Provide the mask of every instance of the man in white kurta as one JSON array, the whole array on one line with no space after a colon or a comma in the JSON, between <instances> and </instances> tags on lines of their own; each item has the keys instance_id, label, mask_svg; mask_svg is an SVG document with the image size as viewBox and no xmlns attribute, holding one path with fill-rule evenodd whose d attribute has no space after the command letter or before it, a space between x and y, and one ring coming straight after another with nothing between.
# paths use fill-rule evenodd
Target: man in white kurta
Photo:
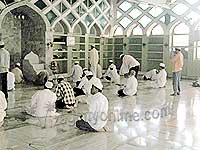
<instances>
[{"instance_id":1,"label":"man in white kurta","mask_svg":"<svg viewBox=\"0 0 200 150\"><path fill-rule=\"evenodd\" d=\"M2 90L2 91L5 95L6 99L8 98L7 85L7 73L9 72L10 64L10 55L8 51L4 48L5 45L3 41L0 41L0 90Z\"/></svg>"},{"instance_id":2,"label":"man in white kurta","mask_svg":"<svg viewBox=\"0 0 200 150\"><path fill-rule=\"evenodd\" d=\"M121 89L118 91L118 95L122 97L125 96L133 96L137 94L138 81L137 80L135 77L135 72L132 70L130 70L129 73L124 75L126 79L126 82L123 89Z\"/></svg>"},{"instance_id":3,"label":"man in white kurta","mask_svg":"<svg viewBox=\"0 0 200 150\"><path fill-rule=\"evenodd\" d=\"M117 72L116 66L113 62L113 60L109 60L110 65L109 66L105 74L104 75L105 79L109 82L114 82L116 84L120 84L120 77L118 73Z\"/></svg>"},{"instance_id":4,"label":"man in white kurta","mask_svg":"<svg viewBox=\"0 0 200 150\"><path fill-rule=\"evenodd\" d=\"M76 83L81 81L81 78L83 74L83 70L81 66L80 66L78 61L75 61L74 63L74 67L73 65L71 75L73 82L75 82Z\"/></svg>"},{"instance_id":5,"label":"man in white kurta","mask_svg":"<svg viewBox=\"0 0 200 150\"><path fill-rule=\"evenodd\" d=\"M22 83L23 79L23 74L20 68L21 64L20 66L20 63L16 63L15 68L10 71L15 75L15 83L17 84Z\"/></svg>"},{"instance_id":6,"label":"man in white kurta","mask_svg":"<svg viewBox=\"0 0 200 150\"><path fill-rule=\"evenodd\" d=\"M97 68L99 60L99 56L98 52L94 46L91 46L91 49L89 55L90 53L89 61L90 65L90 69L93 73L94 77L98 76L97 75Z\"/></svg>"},{"instance_id":7,"label":"man in white kurta","mask_svg":"<svg viewBox=\"0 0 200 150\"><path fill-rule=\"evenodd\" d=\"M6 115L6 111L5 111L7 108L7 102L5 96L5 95L1 90L0 92L0 127L3 123L4 118Z\"/></svg>"},{"instance_id":8,"label":"man in white kurta","mask_svg":"<svg viewBox=\"0 0 200 150\"><path fill-rule=\"evenodd\" d=\"M129 72L130 68L131 69L135 71L135 76L137 79L137 75L139 70L140 63L133 57L134 56L128 55L121 54L120 57L122 61L122 64L120 70L120 75L123 75Z\"/></svg>"},{"instance_id":9,"label":"man in white kurta","mask_svg":"<svg viewBox=\"0 0 200 150\"><path fill-rule=\"evenodd\" d=\"M148 72L144 73L143 78L145 80L155 80L156 79L157 71L156 69L151 69L153 70L147 71Z\"/></svg>"},{"instance_id":10,"label":"man in white kurta","mask_svg":"<svg viewBox=\"0 0 200 150\"><path fill-rule=\"evenodd\" d=\"M53 83L49 82L46 82L45 87L45 89L37 92L32 96L31 105L27 112L29 114L35 117L47 117L60 115L57 112L56 114L55 103L57 99L57 98L56 94L51 91L52 87L53 89Z\"/></svg>"},{"instance_id":11,"label":"man in white kurta","mask_svg":"<svg viewBox=\"0 0 200 150\"><path fill-rule=\"evenodd\" d=\"M75 94L75 97L82 95L86 95L86 96L90 95L91 87L92 87L91 82L89 82L93 77L93 73L90 71L85 71L85 73L86 75L82 78L80 83L79 83L78 87L76 87L73 89Z\"/></svg>"},{"instance_id":12,"label":"man in white kurta","mask_svg":"<svg viewBox=\"0 0 200 150\"><path fill-rule=\"evenodd\" d=\"M14 90L15 86L15 76L12 72L8 72L7 77L7 85L8 91Z\"/></svg>"},{"instance_id":13,"label":"man in white kurta","mask_svg":"<svg viewBox=\"0 0 200 150\"><path fill-rule=\"evenodd\" d=\"M159 67L160 66L159 72L157 73L155 81L153 81L154 83L153 82L153 87L158 88L160 88L165 87L165 86L167 82L167 73L165 69L165 64L164 63L160 63Z\"/></svg>"},{"instance_id":14,"label":"man in white kurta","mask_svg":"<svg viewBox=\"0 0 200 150\"><path fill-rule=\"evenodd\" d=\"M92 78L90 82L91 82L92 86L91 93L92 95L88 97L89 112L88 112L86 116L83 116L84 118L81 117L76 123L76 127L80 129L81 130L93 132L101 131L105 126L107 122L108 106L108 101L107 99L102 93L103 86L100 80L100 79L93 77L95 78Z\"/></svg>"}]
</instances>

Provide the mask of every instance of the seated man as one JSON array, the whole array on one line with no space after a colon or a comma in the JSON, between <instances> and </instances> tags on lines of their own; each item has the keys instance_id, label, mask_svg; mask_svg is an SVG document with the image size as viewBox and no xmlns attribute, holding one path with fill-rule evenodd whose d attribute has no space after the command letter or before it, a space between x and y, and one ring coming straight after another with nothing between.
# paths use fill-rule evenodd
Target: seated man
<instances>
[{"instance_id":1,"label":"seated man","mask_svg":"<svg viewBox=\"0 0 200 150\"><path fill-rule=\"evenodd\" d=\"M15 75L11 72L9 71L7 75L7 85L8 91L14 90L15 88Z\"/></svg>"},{"instance_id":2,"label":"seated man","mask_svg":"<svg viewBox=\"0 0 200 150\"><path fill-rule=\"evenodd\" d=\"M15 75L15 83L18 84L23 82L23 75L21 70L20 67L21 66L20 63L16 63L15 66L15 68L10 71Z\"/></svg>"},{"instance_id":3,"label":"seated man","mask_svg":"<svg viewBox=\"0 0 200 150\"><path fill-rule=\"evenodd\" d=\"M165 64L164 63L160 63L159 67L159 71L157 73L155 77L155 81L152 81L152 87L155 88L160 88L165 87L165 85L167 81L167 73L165 69Z\"/></svg>"},{"instance_id":4,"label":"seated man","mask_svg":"<svg viewBox=\"0 0 200 150\"><path fill-rule=\"evenodd\" d=\"M56 116L60 114L56 113L55 104L57 98L55 92L54 94L51 90L53 87L53 83L51 82L46 82L46 83L43 90L38 91L32 96L31 105L26 112L31 115L35 117L47 117Z\"/></svg>"},{"instance_id":5,"label":"seated man","mask_svg":"<svg viewBox=\"0 0 200 150\"><path fill-rule=\"evenodd\" d=\"M138 81L137 80L135 77L135 71L131 69L130 68L129 73L125 74L124 76L126 80L126 84L125 84L123 89L121 89L118 91L118 95L121 97L126 96L132 96L137 94Z\"/></svg>"},{"instance_id":6,"label":"seated man","mask_svg":"<svg viewBox=\"0 0 200 150\"><path fill-rule=\"evenodd\" d=\"M93 73L90 71L86 71L85 74L86 74L81 80L80 85L79 83L78 87L76 87L73 89L75 94L75 97L82 95L90 95L91 85L91 83L89 82L92 78L93 77Z\"/></svg>"},{"instance_id":7,"label":"seated man","mask_svg":"<svg viewBox=\"0 0 200 150\"><path fill-rule=\"evenodd\" d=\"M37 85L43 85L48 81L49 77L49 73L46 71L44 70L40 72L36 77L36 79L34 83Z\"/></svg>"},{"instance_id":8,"label":"seated man","mask_svg":"<svg viewBox=\"0 0 200 150\"><path fill-rule=\"evenodd\" d=\"M65 82L63 76L59 76L57 80L58 80L58 84L56 88L57 101L56 102L56 107L60 109L68 109L69 113L73 109L75 104L76 104L76 100L74 94L74 92L69 82Z\"/></svg>"},{"instance_id":9,"label":"seated man","mask_svg":"<svg viewBox=\"0 0 200 150\"><path fill-rule=\"evenodd\" d=\"M104 128L107 122L107 118L108 108L108 101L107 99L102 93L103 86L100 80L100 79L93 77L95 78L92 78L90 82L91 82L92 86L91 93L92 95L88 97L89 113L85 116L81 116L79 121L76 122L76 127L80 129L81 130L92 132L96 132L99 131ZM85 118L82 118L83 117Z\"/></svg>"},{"instance_id":10,"label":"seated man","mask_svg":"<svg viewBox=\"0 0 200 150\"><path fill-rule=\"evenodd\" d=\"M77 86L79 83L80 83L82 75L83 75L83 70L81 66L80 66L78 61L75 61L74 64L73 68L72 66L72 71L70 76L72 77L74 84L75 82Z\"/></svg>"},{"instance_id":11,"label":"seated man","mask_svg":"<svg viewBox=\"0 0 200 150\"><path fill-rule=\"evenodd\" d=\"M109 64L110 64L105 74L104 73L104 78L109 82L113 82L118 85L120 84L120 77L118 73L117 72L116 66L113 62L113 60L109 60Z\"/></svg>"},{"instance_id":12,"label":"seated man","mask_svg":"<svg viewBox=\"0 0 200 150\"><path fill-rule=\"evenodd\" d=\"M1 90L0 93L0 128L3 123L4 118L6 115L6 111L5 111L7 108L7 102L5 96L5 95Z\"/></svg>"}]
</instances>

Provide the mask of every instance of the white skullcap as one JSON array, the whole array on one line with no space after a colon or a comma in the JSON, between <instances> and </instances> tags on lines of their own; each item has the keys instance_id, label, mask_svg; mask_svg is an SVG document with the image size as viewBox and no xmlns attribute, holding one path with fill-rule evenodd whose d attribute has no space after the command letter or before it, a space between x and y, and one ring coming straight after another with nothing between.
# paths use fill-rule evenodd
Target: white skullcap
<instances>
[{"instance_id":1,"label":"white skullcap","mask_svg":"<svg viewBox=\"0 0 200 150\"><path fill-rule=\"evenodd\" d=\"M113 63L113 60L109 60L110 63Z\"/></svg>"},{"instance_id":2,"label":"white skullcap","mask_svg":"<svg viewBox=\"0 0 200 150\"><path fill-rule=\"evenodd\" d=\"M120 58L125 55L123 53L122 55L121 53Z\"/></svg>"},{"instance_id":3,"label":"white skullcap","mask_svg":"<svg viewBox=\"0 0 200 150\"><path fill-rule=\"evenodd\" d=\"M2 41L0 41L0 46L2 46L6 44Z\"/></svg>"},{"instance_id":4,"label":"white skullcap","mask_svg":"<svg viewBox=\"0 0 200 150\"><path fill-rule=\"evenodd\" d=\"M159 65L160 67L164 67L165 69L165 64L164 63L160 63Z\"/></svg>"},{"instance_id":5,"label":"white skullcap","mask_svg":"<svg viewBox=\"0 0 200 150\"><path fill-rule=\"evenodd\" d=\"M47 81L45 85L46 88L51 89L53 88L53 83L48 81Z\"/></svg>"},{"instance_id":6,"label":"white skullcap","mask_svg":"<svg viewBox=\"0 0 200 150\"><path fill-rule=\"evenodd\" d=\"M59 77L58 75L58 79L64 79L64 76L60 75Z\"/></svg>"},{"instance_id":7,"label":"white skullcap","mask_svg":"<svg viewBox=\"0 0 200 150\"><path fill-rule=\"evenodd\" d=\"M16 63L17 66L21 66L20 63Z\"/></svg>"},{"instance_id":8,"label":"white skullcap","mask_svg":"<svg viewBox=\"0 0 200 150\"><path fill-rule=\"evenodd\" d=\"M73 63L78 64L79 64L79 61L76 61Z\"/></svg>"},{"instance_id":9,"label":"white skullcap","mask_svg":"<svg viewBox=\"0 0 200 150\"><path fill-rule=\"evenodd\" d=\"M93 77L90 82L91 82L92 86L93 85L100 90L104 89L103 88L103 86L100 79L95 77Z\"/></svg>"},{"instance_id":10,"label":"white skullcap","mask_svg":"<svg viewBox=\"0 0 200 150\"><path fill-rule=\"evenodd\" d=\"M90 71L85 71L86 76L93 76L93 73Z\"/></svg>"}]
</instances>

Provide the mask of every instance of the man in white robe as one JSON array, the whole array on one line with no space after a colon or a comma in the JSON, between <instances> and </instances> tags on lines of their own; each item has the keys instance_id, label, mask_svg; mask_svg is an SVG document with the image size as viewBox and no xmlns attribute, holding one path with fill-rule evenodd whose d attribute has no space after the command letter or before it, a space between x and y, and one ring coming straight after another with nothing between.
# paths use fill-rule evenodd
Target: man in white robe
<instances>
[{"instance_id":1,"label":"man in white robe","mask_svg":"<svg viewBox=\"0 0 200 150\"><path fill-rule=\"evenodd\" d=\"M8 72L7 77L7 85L8 91L14 90L15 88L15 76L12 72Z\"/></svg>"},{"instance_id":2,"label":"man in white robe","mask_svg":"<svg viewBox=\"0 0 200 150\"><path fill-rule=\"evenodd\" d=\"M86 75L82 78L80 83L79 83L78 87L76 87L73 89L75 94L75 97L82 95L86 95L86 96L90 95L91 88L92 86L90 82L89 82L93 77L93 73L90 71L85 71Z\"/></svg>"},{"instance_id":3,"label":"man in white robe","mask_svg":"<svg viewBox=\"0 0 200 150\"><path fill-rule=\"evenodd\" d=\"M4 118L6 115L6 111L5 111L7 108L7 102L5 96L5 95L1 90L0 93L0 128L3 123Z\"/></svg>"},{"instance_id":4,"label":"man in white robe","mask_svg":"<svg viewBox=\"0 0 200 150\"><path fill-rule=\"evenodd\" d=\"M157 69L153 69L149 71L148 71L143 75L143 79L146 80L155 80L156 79L157 71L158 73Z\"/></svg>"},{"instance_id":5,"label":"man in white robe","mask_svg":"<svg viewBox=\"0 0 200 150\"><path fill-rule=\"evenodd\" d=\"M135 77L137 78L138 73L140 65L140 64L133 56L129 55L128 55L121 54L120 57L122 61L122 64L120 70L120 75L123 75L129 72L130 69L133 69L135 72Z\"/></svg>"},{"instance_id":6,"label":"man in white robe","mask_svg":"<svg viewBox=\"0 0 200 150\"><path fill-rule=\"evenodd\" d=\"M8 98L7 85L7 73L9 72L10 64L10 55L8 51L4 48L5 45L3 41L0 41L0 89L5 95L6 99Z\"/></svg>"},{"instance_id":7,"label":"man in white robe","mask_svg":"<svg viewBox=\"0 0 200 150\"><path fill-rule=\"evenodd\" d=\"M93 73L94 77L98 76L97 75L97 68L99 60L99 56L98 52L94 46L91 46L91 49L89 55L90 53L89 57L90 69Z\"/></svg>"},{"instance_id":8,"label":"man in white robe","mask_svg":"<svg viewBox=\"0 0 200 150\"><path fill-rule=\"evenodd\" d=\"M120 77L118 73L117 72L116 66L113 62L113 60L109 60L109 66L105 74L104 73L104 78L109 82L113 82L118 85L120 84Z\"/></svg>"},{"instance_id":9,"label":"man in white robe","mask_svg":"<svg viewBox=\"0 0 200 150\"><path fill-rule=\"evenodd\" d=\"M78 61L75 61L74 64L73 68L72 66L72 71L70 76L72 77L73 82L77 84L78 85L80 83L82 75L83 75L83 70L81 66L80 66Z\"/></svg>"},{"instance_id":10,"label":"man in white robe","mask_svg":"<svg viewBox=\"0 0 200 150\"><path fill-rule=\"evenodd\" d=\"M37 92L32 96L31 105L29 109L28 108L27 113L35 117L48 117L60 115L57 112L56 114L55 103L57 99L57 98L56 94L51 91L52 87L53 89L53 83L51 82L46 82L44 90L41 90Z\"/></svg>"},{"instance_id":11,"label":"man in white robe","mask_svg":"<svg viewBox=\"0 0 200 150\"><path fill-rule=\"evenodd\" d=\"M20 68L21 64L20 66L20 63L16 63L15 68L10 71L15 75L15 83L17 84L22 83L23 79L23 74Z\"/></svg>"},{"instance_id":12,"label":"man in white robe","mask_svg":"<svg viewBox=\"0 0 200 150\"><path fill-rule=\"evenodd\" d=\"M92 95L88 97L89 112L85 116L81 116L80 118L81 119L76 122L76 127L80 129L81 130L92 132L97 132L102 130L102 129L106 130L104 128L107 123L108 107L108 101L107 99L102 93L103 86L100 80L100 79L93 77L90 82L91 82L92 86L91 93Z\"/></svg>"},{"instance_id":13,"label":"man in white robe","mask_svg":"<svg viewBox=\"0 0 200 150\"><path fill-rule=\"evenodd\" d=\"M164 63L160 63L159 68L160 66L158 73L156 74L155 81L153 81L153 85L151 85L155 88L161 88L165 87L165 86L167 82L167 73L165 69L165 64Z\"/></svg>"},{"instance_id":14,"label":"man in white robe","mask_svg":"<svg viewBox=\"0 0 200 150\"><path fill-rule=\"evenodd\" d=\"M118 95L121 97L128 96L133 96L137 94L138 81L137 80L135 77L135 73L134 70L130 70L129 73L125 74L124 77L126 78L126 82L124 86L124 88L123 88L118 91Z\"/></svg>"}]
</instances>

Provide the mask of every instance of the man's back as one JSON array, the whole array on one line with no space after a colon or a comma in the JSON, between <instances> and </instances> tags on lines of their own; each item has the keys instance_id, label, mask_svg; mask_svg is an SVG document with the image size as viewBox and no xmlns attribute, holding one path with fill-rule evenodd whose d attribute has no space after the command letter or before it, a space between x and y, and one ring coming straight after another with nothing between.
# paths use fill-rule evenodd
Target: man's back
<instances>
[{"instance_id":1,"label":"man's back","mask_svg":"<svg viewBox=\"0 0 200 150\"><path fill-rule=\"evenodd\" d=\"M19 83L22 82L23 78L23 75L21 70L17 67L14 68L14 70L13 68L11 72L15 75L15 83Z\"/></svg>"}]
</instances>

